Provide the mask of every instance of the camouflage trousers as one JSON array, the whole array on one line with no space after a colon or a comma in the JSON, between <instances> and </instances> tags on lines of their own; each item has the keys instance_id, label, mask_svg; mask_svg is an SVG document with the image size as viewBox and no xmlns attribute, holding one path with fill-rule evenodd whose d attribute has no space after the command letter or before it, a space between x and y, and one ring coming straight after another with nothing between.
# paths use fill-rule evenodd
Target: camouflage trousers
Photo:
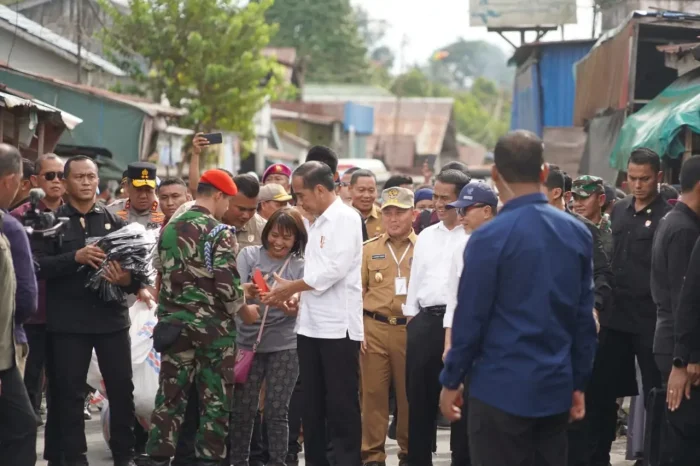
<instances>
[{"instance_id":1,"label":"camouflage trousers","mask_svg":"<svg viewBox=\"0 0 700 466\"><path fill-rule=\"evenodd\" d=\"M195 440L195 450L198 458L216 460L225 458L227 449L226 440L228 433L230 412L232 408L234 352L234 336L227 336L216 339L212 344L204 346L197 345L182 351L182 336L176 347L161 354L160 384L156 397L155 408L151 418L151 428L146 452L152 457L174 457L192 383L196 384L200 409L199 426Z\"/></svg>"}]
</instances>

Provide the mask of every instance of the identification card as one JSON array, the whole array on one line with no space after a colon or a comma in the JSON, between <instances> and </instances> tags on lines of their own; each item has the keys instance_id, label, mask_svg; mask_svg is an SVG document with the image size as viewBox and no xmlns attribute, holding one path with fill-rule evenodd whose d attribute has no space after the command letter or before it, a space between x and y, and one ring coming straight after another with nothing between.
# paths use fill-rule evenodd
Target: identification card
<instances>
[{"instance_id":1,"label":"identification card","mask_svg":"<svg viewBox=\"0 0 700 466\"><path fill-rule=\"evenodd\" d=\"M395 280L395 294L398 296L403 296L407 295L407 281L405 277L396 277Z\"/></svg>"}]
</instances>

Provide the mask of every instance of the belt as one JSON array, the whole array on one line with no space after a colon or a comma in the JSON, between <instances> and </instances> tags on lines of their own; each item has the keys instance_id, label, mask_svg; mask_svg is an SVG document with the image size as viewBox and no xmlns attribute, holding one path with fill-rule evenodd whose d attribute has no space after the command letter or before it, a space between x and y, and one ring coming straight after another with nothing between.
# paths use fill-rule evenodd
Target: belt
<instances>
[{"instance_id":1,"label":"belt","mask_svg":"<svg viewBox=\"0 0 700 466\"><path fill-rule=\"evenodd\" d=\"M443 316L446 312L446 305L434 305L436 306L421 307L419 308L421 312L424 312L430 315L437 316Z\"/></svg>"},{"instance_id":2,"label":"belt","mask_svg":"<svg viewBox=\"0 0 700 466\"><path fill-rule=\"evenodd\" d=\"M363 310L364 315L374 320L387 324L394 326L401 325L406 325L408 319L405 317L388 317L372 311Z\"/></svg>"}]
</instances>

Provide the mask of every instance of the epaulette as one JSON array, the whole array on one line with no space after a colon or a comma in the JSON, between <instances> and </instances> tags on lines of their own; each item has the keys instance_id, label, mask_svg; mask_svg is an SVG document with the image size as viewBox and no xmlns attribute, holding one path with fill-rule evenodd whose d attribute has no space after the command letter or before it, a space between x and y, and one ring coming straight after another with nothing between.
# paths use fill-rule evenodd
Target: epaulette
<instances>
[{"instance_id":1,"label":"epaulette","mask_svg":"<svg viewBox=\"0 0 700 466\"><path fill-rule=\"evenodd\" d=\"M126 210L120 210L116 212L116 215L120 217L122 220L127 221L128 221L128 211Z\"/></svg>"},{"instance_id":2,"label":"epaulette","mask_svg":"<svg viewBox=\"0 0 700 466\"><path fill-rule=\"evenodd\" d=\"M374 237L370 239L369 239L363 243L363 246L368 244L379 239L381 236L382 235Z\"/></svg>"},{"instance_id":3,"label":"epaulette","mask_svg":"<svg viewBox=\"0 0 700 466\"><path fill-rule=\"evenodd\" d=\"M165 219L165 215L161 212L159 211L157 212L152 212L151 215L151 220L156 223L163 223Z\"/></svg>"}]
</instances>

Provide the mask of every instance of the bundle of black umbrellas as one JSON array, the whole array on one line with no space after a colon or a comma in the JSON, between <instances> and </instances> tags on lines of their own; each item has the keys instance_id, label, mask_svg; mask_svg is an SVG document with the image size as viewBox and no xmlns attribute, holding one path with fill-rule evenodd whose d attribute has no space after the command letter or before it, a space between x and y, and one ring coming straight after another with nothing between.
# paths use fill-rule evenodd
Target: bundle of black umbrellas
<instances>
[{"instance_id":1,"label":"bundle of black umbrellas","mask_svg":"<svg viewBox=\"0 0 700 466\"><path fill-rule=\"evenodd\" d=\"M156 272L152 264L157 238L156 232L146 230L141 224L133 223L125 227L99 238L89 238L86 244L92 244L100 248L107 256L98 269L90 269L86 286L95 291L106 301L122 301L126 298L126 294L120 286L109 283L104 277L105 269L108 263L113 261L119 263L122 269L130 271L132 280L152 287L155 281Z\"/></svg>"}]
</instances>

